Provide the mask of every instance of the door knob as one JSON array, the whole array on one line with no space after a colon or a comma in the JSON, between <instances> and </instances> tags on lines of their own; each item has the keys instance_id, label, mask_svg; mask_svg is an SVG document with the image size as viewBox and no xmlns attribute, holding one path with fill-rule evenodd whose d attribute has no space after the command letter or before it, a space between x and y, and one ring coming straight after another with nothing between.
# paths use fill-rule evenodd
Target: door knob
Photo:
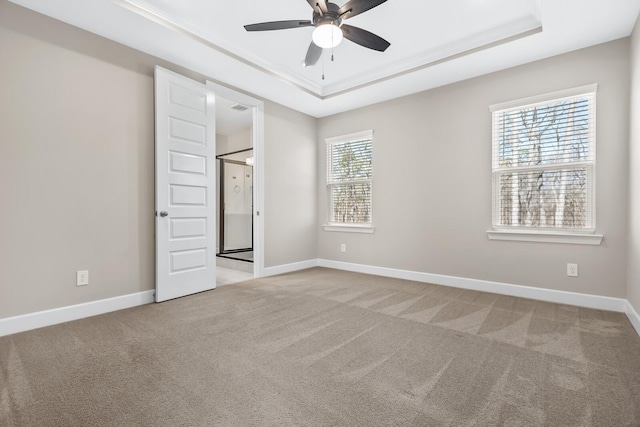
<instances>
[{"instance_id":1,"label":"door knob","mask_svg":"<svg viewBox=\"0 0 640 427\"><path fill-rule=\"evenodd\" d=\"M165 217L169 216L169 213L166 211L161 211L160 213L160 217Z\"/></svg>"}]
</instances>

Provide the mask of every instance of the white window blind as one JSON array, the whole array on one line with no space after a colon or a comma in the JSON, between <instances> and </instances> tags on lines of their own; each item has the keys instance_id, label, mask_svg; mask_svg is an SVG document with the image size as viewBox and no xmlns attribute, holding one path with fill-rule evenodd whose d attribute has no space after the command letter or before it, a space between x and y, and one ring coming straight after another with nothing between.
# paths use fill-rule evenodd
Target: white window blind
<instances>
[{"instance_id":1,"label":"white window blind","mask_svg":"<svg viewBox=\"0 0 640 427\"><path fill-rule=\"evenodd\" d=\"M332 224L347 224L370 225L372 220L372 130L359 133L327 139L327 223Z\"/></svg>"},{"instance_id":2,"label":"white window blind","mask_svg":"<svg viewBox=\"0 0 640 427\"><path fill-rule=\"evenodd\" d=\"M493 226L497 229L518 229L572 231L593 231L595 227L595 204L594 185L595 163L595 85L556 94L550 99L502 108L493 108Z\"/></svg>"}]
</instances>

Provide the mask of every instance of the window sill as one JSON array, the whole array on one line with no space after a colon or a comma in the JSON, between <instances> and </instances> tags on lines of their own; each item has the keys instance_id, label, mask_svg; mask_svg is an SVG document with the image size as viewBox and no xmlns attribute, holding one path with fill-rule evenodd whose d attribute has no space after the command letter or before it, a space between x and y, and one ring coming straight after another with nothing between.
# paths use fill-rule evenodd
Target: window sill
<instances>
[{"instance_id":1,"label":"window sill","mask_svg":"<svg viewBox=\"0 0 640 427\"><path fill-rule=\"evenodd\" d=\"M535 232L508 230L488 230L487 234L490 240L517 241L553 243L570 244L593 245L600 245L603 238L602 234L583 234L563 232L551 232L547 231Z\"/></svg>"},{"instance_id":2,"label":"window sill","mask_svg":"<svg viewBox=\"0 0 640 427\"><path fill-rule=\"evenodd\" d=\"M375 229L372 225L360 225L352 224L348 225L338 224L325 224L323 227L324 231L335 232L361 233L371 234L374 233Z\"/></svg>"}]
</instances>

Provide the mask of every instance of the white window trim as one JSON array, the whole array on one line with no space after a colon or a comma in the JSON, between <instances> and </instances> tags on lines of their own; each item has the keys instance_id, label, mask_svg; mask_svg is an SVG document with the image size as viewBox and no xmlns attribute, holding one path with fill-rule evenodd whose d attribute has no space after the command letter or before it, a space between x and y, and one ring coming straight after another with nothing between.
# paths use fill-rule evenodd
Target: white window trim
<instances>
[{"instance_id":1,"label":"white window trim","mask_svg":"<svg viewBox=\"0 0 640 427\"><path fill-rule=\"evenodd\" d=\"M543 228L533 229L493 226L487 233L489 240L516 241L534 242L589 245L600 245L604 236L600 234L596 234L596 230L578 230L574 231L566 229L552 230ZM598 84L592 84L568 89L492 105L489 108L491 112L507 110L518 109L543 104L564 98L570 98L589 93L597 94ZM595 183L596 167L595 152L594 160L591 164L592 170L588 179L592 180L590 197L592 201L591 222L595 228L596 223L596 187ZM497 206L497 200L495 189L495 183L492 183L492 224L496 224ZM594 138L596 131L596 108L593 113L594 122L593 126ZM492 135L492 151L494 148L494 135ZM492 162L492 175L494 171Z\"/></svg>"},{"instance_id":2,"label":"white window trim","mask_svg":"<svg viewBox=\"0 0 640 427\"><path fill-rule=\"evenodd\" d=\"M370 224L348 223L338 223L326 222L323 226L324 231L329 232L336 232L359 233L370 234L374 233L375 229L373 222L373 164L372 167L372 175L371 184L372 188L371 195L371 217L372 221ZM325 138L325 147L328 147L330 144L365 138L370 138L373 142L373 130L370 129L334 137ZM328 186L326 182L324 186Z\"/></svg>"},{"instance_id":3,"label":"white window trim","mask_svg":"<svg viewBox=\"0 0 640 427\"><path fill-rule=\"evenodd\" d=\"M325 138L325 143L330 144L365 138L373 139L373 130L367 130L344 135L329 138Z\"/></svg>"},{"instance_id":4,"label":"white window trim","mask_svg":"<svg viewBox=\"0 0 640 427\"><path fill-rule=\"evenodd\" d=\"M488 230L487 233L489 240L515 241L536 242L552 243L571 244L594 245L600 245L604 235L598 234L563 232L540 231L502 230L496 229L494 230Z\"/></svg>"},{"instance_id":5,"label":"white window trim","mask_svg":"<svg viewBox=\"0 0 640 427\"><path fill-rule=\"evenodd\" d=\"M558 91L511 101L491 105L489 108L492 113L495 111L501 110L520 109L524 107L533 106L537 104L544 104L550 101L557 100L564 98L568 98L589 93L596 93L598 88L598 84L592 84Z\"/></svg>"},{"instance_id":6,"label":"white window trim","mask_svg":"<svg viewBox=\"0 0 640 427\"><path fill-rule=\"evenodd\" d=\"M368 234L373 234L376 228L372 225L365 225L351 224L353 225L338 223L333 224L331 223L326 223L323 227L324 231L333 232L363 233Z\"/></svg>"}]
</instances>

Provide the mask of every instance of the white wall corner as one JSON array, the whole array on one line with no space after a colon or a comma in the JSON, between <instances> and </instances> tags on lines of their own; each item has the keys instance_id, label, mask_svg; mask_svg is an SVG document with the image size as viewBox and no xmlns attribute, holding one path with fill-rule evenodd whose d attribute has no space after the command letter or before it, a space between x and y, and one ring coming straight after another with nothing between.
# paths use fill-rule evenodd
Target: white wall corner
<instances>
[{"instance_id":1,"label":"white wall corner","mask_svg":"<svg viewBox=\"0 0 640 427\"><path fill-rule=\"evenodd\" d=\"M4 336L39 328L75 320L142 305L154 302L155 289L141 292L64 307L0 319L0 336Z\"/></svg>"},{"instance_id":2,"label":"white wall corner","mask_svg":"<svg viewBox=\"0 0 640 427\"><path fill-rule=\"evenodd\" d=\"M640 336L640 316L629 301L626 302L625 313L636 331Z\"/></svg>"},{"instance_id":3,"label":"white wall corner","mask_svg":"<svg viewBox=\"0 0 640 427\"><path fill-rule=\"evenodd\" d=\"M306 269L316 267L318 266L318 260L316 259L309 260L287 264L276 266L271 267L267 267L263 269L261 277L267 277Z\"/></svg>"},{"instance_id":4,"label":"white wall corner","mask_svg":"<svg viewBox=\"0 0 640 427\"><path fill-rule=\"evenodd\" d=\"M358 264L347 263L338 261L319 259L318 266L363 273L446 286L518 297L603 310L618 312L627 312L628 301L624 299L562 291L489 281L404 270Z\"/></svg>"}]
</instances>

